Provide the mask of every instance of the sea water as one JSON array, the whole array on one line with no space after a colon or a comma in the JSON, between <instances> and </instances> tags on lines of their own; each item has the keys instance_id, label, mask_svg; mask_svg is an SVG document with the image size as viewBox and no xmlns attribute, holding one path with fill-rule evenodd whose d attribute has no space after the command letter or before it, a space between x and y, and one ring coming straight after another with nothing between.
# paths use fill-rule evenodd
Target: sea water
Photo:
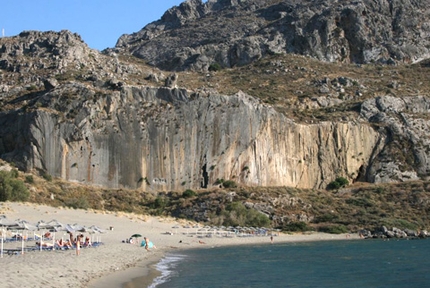
<instances>
[{"instance_id":1,"label":"sea water","mask_svg":"<svg viewBox=\"0 0 430 288\"><path fill-rule=\"evenodd\" d=\"M163 274L155 280L151 287L163 288L220 287L331 287L335 288L356 287L388 287L392 288L401 287L430 287L430 240L343 240L341 241L326 241L270 244L260 245L211 248L190 250L167 254L156 267Z\"/></svg>"}]
</instances>

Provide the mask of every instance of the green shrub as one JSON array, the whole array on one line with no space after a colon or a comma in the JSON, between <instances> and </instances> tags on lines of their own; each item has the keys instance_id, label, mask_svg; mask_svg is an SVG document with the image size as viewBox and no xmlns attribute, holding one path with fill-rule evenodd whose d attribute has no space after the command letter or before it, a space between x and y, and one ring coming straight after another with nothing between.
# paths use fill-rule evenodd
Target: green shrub
<instances>
[{"instance_id":1,"label":"green shrub","mask_svg":"<svg viewBox=\"0 0 430 288\"><path fill-rule=\"evenodd\" d=\"M85 210L89 208L90 206L87 199L83 197L81 197L79 198L69 199L64 202L65 206L76 209L83 209Z\"/></svg>"},{"instance_id":2,"label":"green shrub","mask_svg":"<svg viewBox=\"0 0 430 288\"><path fill-rule=\"evenodd\" d=\"M348 185L349 183L347 179L343 177L337 177L335 180L335 181L330 182L327 187L328 190L336 190L342 187L344 187Z\"/></svg>"},{"instance_id":3,"label":"green shrub","mask_svg":"<svg viewBox=\"0 0 430 288\"><path fill-rule=\"evenodd\" d=\"M231 180L226 180L228 181L225 181L222 183L224 188L236 188L237 186L236 182Z\"/></svg>"},{"instance_id":4,"label":"green shrub","mask_svg":"<svg viewBox=\"0 0 430 288\"><path fill-rule=\"evenodd\" d=\"M245 226L262 227L270 225L270 218L256 210L251 208L249 209L244 206L241 202L231 202L226 206L225 210L221 211L217 216L221 223L225 226ZM216 221L218 220L212 219Z\"/></svg>"},{"instance_id":5,"label":"green shrub","mask_svg":"<svg viewBox=\"0 0 430 288\"><path fill-rule=\"evenodd\" d=\"M45 180L50 182L51 180L52 182L52 176L49 174L45 172L45 173L42 174L42 176Z\"/></svg>"},{"instance_id":6,"label":"green shrub","mask_svg":"<svg viewBox=\"0 0 430 288\"><path fill-rule=\"evenodd\" d=\"M28 190L22 181L15 178L15 172L0 171L0 201L27 201L30 195Z\"/></svg>"},{"instance_id":7,"label":"green shrub","mask_svg":"<svg viewBox=\"0 0 430 288\"><path fill-rule=\"evenodd\" d=\"M184 191L182 195L185 198L189 198L197 196L197 193L194 191L190 189L188 189Z\"/></svg>"},{"instance_id":8,"label":"green shrub","mask_svg":"<svg viewBox=\"0 0 430 288\"><path fill-rule=\"evenodd\" d=\"M149 207L153 209L152 213L156 215L162 215L167 207L170 205L170 202L168 197L160 195L161 196L157 196L157 197L153 202L149 204Z\"/></svg>"},{"instance_id":9,"label":"green shrub","mask_svg":"<svg viewBox=\"0 0 430 288\"><path fill-rule=\"evenodd\" d=\"M220 71L222 68L220 64L215 62L215 63L210 64L209 68L207 69L210 71Z\"/></svg>"},{"instance_id":10,"label":"green shrub","mask_svg":"<svg viewBox=\"0 0 430 288\"><path fill-rule=\"evenodd\" d=\"M29 175L25 176L25 182L31 184L35 183L34 182L34 177L32 175Z\"/></svg>"},{"instance_id":11,"label":"green shrub","mask_svg":"<svg viewBox=\"0 0 430 288\"><path fill-rule=\"evenodd\" d=\"M317 223L329 222L333 222L338 219L338 216L330 213L326 213L326 214L321 215L315 218L314 222Z\"/></svg>"},{"instance_id":12,"label":"green shrub","mask_svg":"<svg viewBox=\"0 0 430 288\"><path fill-rule=\"evenodd\" d=\"M349 182L346 178L342 177L337 177L335 181L339 183L341 186L342 187L346 186L350 183Z\"/></svg>"},{"instance_id":13,"label":"green shrub","mask_svg":"<svg viewBox=\"0 0 430 288\"><path fill-rule=\"evenodd\" d=\"M385 191L383 187L377 187L375 191L375 192L379 194L383 194Z\"/></svg>"},{"instance_id":14,"label":"green shrub","mask_svg":"<svg viewBox=\"0 0 430 288\"><path fill-rule=\"evenodd\" d=\"M340 184L338 182L334 181L333 181L329 183L327 187L328 190L336 190L340 188Z\"/></svg>"},{"instance_id":15,"label":"green shrub","mask_svg":"<svg viewBox=\"0 0 430 288\"><path fill-rule=\"evenodd\" d=\"M310 229L306 223L301 221L297 222L291 222L287 224L282 227L282 230L287 231L298 232L309 231Z\"/></svg>"},{"instance_id":16,"label":"green shrub","mask_svg":"<svg viewBox=\"0 0 430 288\"><path fill-rule=\"evenodd\" d=\"M16 169L12 169L10 172L11 177L14 178L18 178L19 174L18 170Z\"/></svg>"},{"instance_id":17,"label":"green shrub","mask_svg":"<svg viewBox=\"0 0 430 288\"><path fill-rule=\"evenodd\" d=\"M169 202L167 197L159 196L154 200L153 206L154 204L153 208L165 208L167 206L168 202Z\"/></svg>"},{"instance_id":18,"label":"green shrub","mask_svg":"<svg viewBox=\"0 0 430 288\"><path fill-rule=\"evenodd\" d=\"M357 207L362 207L366 208L374 206L374 205L369 199L363 198L349 198L351 199L346 199L345 202L346 203L350 205L359 206Z\"/></svg>"}]
</instances>

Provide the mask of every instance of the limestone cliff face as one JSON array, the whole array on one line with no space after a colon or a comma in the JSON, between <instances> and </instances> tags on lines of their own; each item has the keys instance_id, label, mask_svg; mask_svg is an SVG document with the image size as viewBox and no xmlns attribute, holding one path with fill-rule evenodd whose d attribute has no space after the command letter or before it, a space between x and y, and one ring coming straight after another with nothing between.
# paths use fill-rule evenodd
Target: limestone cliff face
<instances>
[{"instance_id":1,"label":"limestone cliff face","mask_svg":"<svg viewBox=\"0 0 430 288\"><path fill-rule=\"evenodd\" d=\"M141 188L145 190L171 190L190 188L211 187L218 179L233 180L241 184L265 186L286 186L323 188L337 176L344 175L352 180L365 177L364 172L382 146L385 137L365 123L339 123L325 122L311 125L297 124L251 97L242 93L232 96L204 93L191 93L181 89L138 87L129 86L110 95L98 96L91 90L80 84L70 84L49 92L41 98L43 108L25 115L18 112L0 115L0 124L10 129L0 131L0 151L6 159L22 164L25 170L37 169L67 180L111 187ZM64 111L51 110L73 94L77 96ZM77 99L93 99L86 102ZM72 121L71 114L77 112Z\"/></svg>"}]
</instances>

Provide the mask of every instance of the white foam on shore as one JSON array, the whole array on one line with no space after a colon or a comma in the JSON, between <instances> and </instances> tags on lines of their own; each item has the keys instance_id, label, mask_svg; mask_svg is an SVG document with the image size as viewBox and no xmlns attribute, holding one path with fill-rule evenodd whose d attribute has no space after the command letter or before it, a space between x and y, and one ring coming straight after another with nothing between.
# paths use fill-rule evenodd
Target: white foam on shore
<instances>
[{"instance_id":1,"label":"white foam on shore","mask_svg":"<svg viewBox=\"0 0 430 288\"><path fill-rule=\"evenodd\" d=\"M164 258L163 257L157 265L156 264L156 268L161 274L161 275L154 279L153 283L147 288L156 288L157 286L167 282L174 276L178 274L177 273L175 269L179 263L181 261L186 257L188 257L186 255L178 254L172 255L174 254L167 254Z\"/></svg>"}]
</instances>

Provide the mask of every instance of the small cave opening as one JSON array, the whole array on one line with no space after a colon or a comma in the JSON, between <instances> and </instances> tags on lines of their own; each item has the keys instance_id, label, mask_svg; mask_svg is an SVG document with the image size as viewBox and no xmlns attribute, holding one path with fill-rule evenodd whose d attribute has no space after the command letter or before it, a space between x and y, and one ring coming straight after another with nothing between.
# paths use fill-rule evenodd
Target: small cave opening
<instances>
[{"instance_id":1,"label":"small cave opening","mask_svg":"<svg viewBox=\"0 0 430 288\"><path fill-rule=\"evenodd\" d=\"M356 178L354 180L353 178L353 183L357 182L361 182L365 181L366 171L366 167L365 169L364 165L361 165L358 171L358 174Z\"/></svg>"},{"instance_id":2,"label":"small cave opening","mask_svg":"<svg viewBox=\"0 0 430 288\"><path fill-rule=\"evenodd\" d=\"M201 188L207 188L209 180L209 178L207 170L207 164L204 164L202 168L202 173L203 181L201 183Z\"/></svg>"}]
</instances>

